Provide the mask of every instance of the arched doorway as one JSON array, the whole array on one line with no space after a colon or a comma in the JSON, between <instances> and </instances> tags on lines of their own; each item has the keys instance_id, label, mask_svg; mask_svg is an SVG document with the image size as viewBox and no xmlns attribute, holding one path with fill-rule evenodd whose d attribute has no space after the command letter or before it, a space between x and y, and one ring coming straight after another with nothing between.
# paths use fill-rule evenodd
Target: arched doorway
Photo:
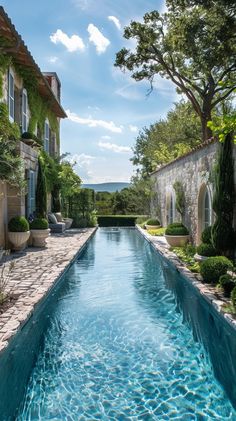
<instances>
[{"instance_id":1,"label":"arched doorway","mask_svg":"<svg viewBox=\"0 0 236 421\"><path fill-rule=\"evenodd\" d=\"M212 225L213 221L212 199L212 194L210 189L209 186L204 183L201 187L199 192L198 201L198 243L200 243L201 239L201 234L204 229L209 226Z\"/></svg>"},{"instance_id":2,"label":"arched doorway","mask_svg":"<svg viewBox=\"0 0 236 421\"><path fill-rule=\"evenodd\" d=\"M167 194L166 199L166 219L167 225L174 222L175 220L175 195L173 191L169 191Z\"/></svg>"}]
</instances>

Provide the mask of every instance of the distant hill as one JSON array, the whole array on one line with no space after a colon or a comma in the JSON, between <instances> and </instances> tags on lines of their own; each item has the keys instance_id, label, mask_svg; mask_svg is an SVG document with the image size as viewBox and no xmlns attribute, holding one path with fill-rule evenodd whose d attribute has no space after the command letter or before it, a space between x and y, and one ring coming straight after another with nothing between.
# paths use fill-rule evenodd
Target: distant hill
<instances>
[{"instance_id":1,"label":"distant hill","mask_svg":"<svg viewBox=\"0 0 236 421\"><path fill-rule=\"evenodd\" d=\"M108 192L113 192L122 190L122 189L130 186L130 183L122 182L109 182L109 183L91 184L82 184L81 187L84 188L88 188L93 189L97 192L107 191Z\"/></svg>"}]
</instances>

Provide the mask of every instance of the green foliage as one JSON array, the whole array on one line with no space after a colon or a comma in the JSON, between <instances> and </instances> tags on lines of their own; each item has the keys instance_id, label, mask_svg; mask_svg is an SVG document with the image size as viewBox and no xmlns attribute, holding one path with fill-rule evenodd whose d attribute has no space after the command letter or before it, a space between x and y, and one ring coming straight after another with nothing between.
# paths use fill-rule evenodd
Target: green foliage
<instances>
[{"instance_id":1,"label":"green foliage","mask_svg":"<svg viewBox=\"0 0 236 421\"><path fill-rule=\"evenodd\" d=\"M235 286L232 291L231 294L231 300L234 308L236 309L236 286Z\"/></svg>"},{"instance_id":2,"label":"green foliage","mask_svg":"<svg viewBox=\"0 0 236 421\"><path fill-rule=\"evenodd\" d=\"M188 229L181 223L180 223L174 222L176 223L169 224L166 229L165 232L166 235L178 236L179 235L188 235L189 233Z\"/></svg>"},{"instance_id":3,"label":"green foliage","mask_svg":"<svg viewBox=\"0 0 236 421\"><path fill-rule=\"evenodd\" d=\"M159 220L155 218L150 218L152 219L148 219L146 222L146 225L151 225L155 226L156 224L156 226L160 225L160 221Z\"/></svg>"},{"instance_id":4,"label":"green foliage","mask_svg":"<svg viewBox=\"0 0 236 421\"><path fill-rule=\"evenodd\" d=\"M235 236L232 225L233 223L234 201L235 197L234 184L234 163L232 155L232 134L227 134L227 135L223 143L219 145L220 149L215 174L214 192L213 201L213 208L216 215L216 219L212 229L212 239L214 247L222 254L226 254L228 255L232 254L235 242Z\"/></svg>"},{"instance_id":5,"label":"green foliage","mask_svg":"<svg viewBox=\"0 0 236 421\"><path fill-rule=\"evenodd\" d=\"M214 122L209 120L208 124L214 135L218 136L220 142L224 142L226 138L226 136L232 133L233 133L233 140L235 144L236 142L236 114L235 112L232 114L225 114L222 116L218 116L217 119L216 117Z\"/></svg>"},{"instance_id":6,"label":"green foliage","mask_svg":"<svg viewBox=\"0 0 236 421\"><path fill-rule=\"evenodd\" d=\"M197 248L197 252L200 256L204 256L209 257L218 255L216 250L211 244L207 243L201 243Z\"/></svg>"},{"instance_id":7,"label":"green foliage","mask_svg":"<svg viewBox=\"0 0 236 421\"><path fill-rule=\"evenodd\" d=\"M167 0L167 13L161 14L156 11L150 12L145 14L142 22L132 21L124 31L124 38L136 40L136 47L131 50L124 48L117 53L115 65L124 70L128 70L136 81L147 79L151 84L151 88L156 75L170 79L177 88L177 92L185 95L191 103L195 111L201 119L203 141L212 135L207 125L207 121L211 120L211 113L214 108L232 94L236 86L236 67L235 63L236 47L235 42L236 16L232 9L226 6L225 2L210 2L211 8L208 1L189 1L186 8L186 1L178 1L178 8L175 0Z\"/></svg>"},{"instance_id":8,"label":"green foliage","mask_svg":"<svg viewBox=\"0 0 236 421\"><path fill-rule=\"evenodd\" d=\"M223 275L219 278L219 283L220 287L224 290L224 294L226 297L230 297L231 292L236 286L236 279L234 279L231 275L227 274Z\"/></svg>"},{"instance_id":9,"label":"green foliage","mask_svg":"<svg viewBox=\"0 0 236 421\"><path fill-rule=\"evenodd\" d=\"M175 205L177 210L183 218L185 207L185 195L183 185L180 181L175 181L175 182L173 185L176 195L176 200Z\"/></svg>"},{"instance_id":10,"label":"green foliage","mask_svg":"<svg viewBox=\"0 0 236 421\"><path fill-rule=\"evenodd\" d=\"M0 103L0 136L2 136L5 138L9 139L18 140L20 137L20 129L17 123L11 123L9 120L8 108L6 104L4 103Z\"/></svg>"},{"instance_id":11,"label":"green foliage","mask_svg":"<svg viewBox=\"0 0 236 421\"><path fill-rule=\"evenodd\" d=\"M11 218L8 224L8 230L11 232L27 232L29 229L29 224L25 217L23 216L19 216Z\"/></svg>"},{"instance_id":12,"label":"green foliage","mask_svg":"<svg viewBox=\"0 0 236 421\"><path fill-rule=\"evenodd\" d=\"M95 227L97 224L97 220L96 211L92 211L92 212L86 214L85 216L77 214L73 215L72 213L73 221L73 226L74 228L78 228Z\"/></svg>"},{"instance_id":13,"label":"green foliage","mask_svg":"<svg viewBox=\"0 0 236 421\"><path fill-rule=\"evenodd\" d=\"M144 127L138 136L133 150L134 154L132 160L133 164L138 167L138 173L145 177L147 176L159 166L167 163L190 151L193 148L200 144L201 134L200 121L193 111L189 102L188 103L181 102L176 104L174 109L168 112L165 120L161 120L153 124L148 127Z\"/></svg>"},{"instance_id":14,"label":"green foliage","mask_svg":"<svg viewBox=\"0 0 236 421\"><path fill-rule=\"evenodd\" d=\"M155 236L164 236L166 228L162 227L161 228L155 229L148 229L148 234Z\"/></svg>"},{"instance_id":15,"label":"green foliage","mask_svg":"<svg viewBox=\"0 0 236 421\"><path fill-rule=\"evenodd\" d=\"M201 239L203 243L208 244L212 244L212 226L207 226L209 227L206 227L203 231L201 235Z\"/></svg>"},{"instance_id":16,"label":"green foliage","mask_svg":"<svg viewBox=\"0 0 236 421\"><path fill-rule=\"evenodd\" d=\"M36 211L37 217L44 218L45 218L47 210L47 194L46 181L43 164L41 157L39 157L38 160L38 174L37 178L36 195Z\"/></svg>"},{"instance_id":17,"label":"green foliage","mask_svg":"<svg viewBox=\"0 0 236 421\"><path fill-rule=\"evenodd\" d=\"M49 225L47 219L43 218L35 218L30 224L30 229L35 230L41 230L48 229L49 227Z\"/></svg>"},{"instance_id":18,"label":"green foliage","mask_svg":"<svg viewBox=\"0 0 236 421\"><path fill-rule=\"evenodd\" d=\"M199 263L195 262L194 257L195 251L196 253L196 249L194 246L190 245L187 245L183 247L176 247L172 248L172 251L176 254L179 259L185 263L187 267L191 272L197 273L201 270L200 269Z\"/></svg>"},{"instance_id":19,"label":"green foliage","mask_svg":"<svg viewBox=\"0 0 236 421\"><path fill-rule=\"evenodd\" d=\"M137 217L136 216L126 215L111 215L107 216L107 215L102 216L100 214L97 218L97 219L99 226L104 227L121 226L119 227L126 226L135 226L136 219Z\"/></svg>"},{"instance_id":20,"label":"green foliage","mask_svg":"<svg viewBox=\"0 0 236 421\"><path fill-rule=\"evenodd\" d=\"M200 272L202 276L204 281L208 283L217 283L222 275L226 275L227 271L233 268L233 265L230 260L223 256L218 256L214 257L210 257L201 263L200 268Z\"/></svg>"}]
</instances>

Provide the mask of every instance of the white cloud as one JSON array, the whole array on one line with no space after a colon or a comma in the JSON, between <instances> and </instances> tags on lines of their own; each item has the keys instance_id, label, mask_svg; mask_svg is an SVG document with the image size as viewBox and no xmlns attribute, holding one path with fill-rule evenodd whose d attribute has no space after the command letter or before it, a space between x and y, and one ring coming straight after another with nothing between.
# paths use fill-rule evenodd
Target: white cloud
<instances>
[{"instance_id":1,"label":"white cloud","mask_svg":"<svg viewBox=\"0 0 236 421\"><path fill-rule=\"evenodd\" d=\"M110 41L105 37L104 36L95 25L91 24L89 24L87 29L90 35L89 40L91 42L95 45L97 53L100 54L105 52L107 48L110 44Z\"/></svg>"},{"instance_id":2,"label":"white cloud","mask_svg":"<svg viewBox=\"0 0 236 421\"><path fill-rule=\"evenodd\" d=\"M129 125L129 128L131 132L136 133L138 132L138 127L133 125Z\"/></svg>"},{"instance_id":3,"label":"white cloud","mask_svg":"<svg viewBox=\"0 0 236 421\"><path fill-rule=\"evenodd\" d=\"M49 57L48 61L51 63L53 63L53 64L57 62L58 61L58 57L54 56L50 57Z\"/></svg>"},{"instance_id":4,"label":"white cloud","mask_svg":"<svg viewBox=\"0 0 236 421\"><path fill-rule=\"evenodd\" d=\"M88 155L83 153L81 154L74 154L74 155L70 157L70 161L72 164L74 163L81 167L85 165L89 165L95 158L94 156Z\"/></svg>"},{"instance_id":5,"label":"white cloud","mask_svg":"<svg viewBox=\"0 0 236 421\"><path fill-rule=\"evenodd\" d=\"M69 52L82 51L86 50L85 49L85 45L83 41L79 36L74 34L70 37L65 33L62 30L58 29L55 33L50 36L50 40L55 44L56 44L60 43L64 45Z\"/></svg>"},{"instance_id":6,"label":"white cloud","mask_svg":"<svg viewBox=\"0 0 236 421\"><path fill-rule=\"evenodd\" d=\"M112 21L119 30L121 30L121 25L119 19L114 16L108 16L108 20Z\"/></svg>"},{"instance_id":7,"label":"white cloud","mask_svg":"<svg viewBox=\"0 0 236 421\"><path fill-rule=\"evenodd\" d=\"M105 140L110 140L111 138L111 136L105 135L101 136L101 138Z\"/></svg>"},{"instance_id":8,"label":"white cloud","mask_svg":"<svg viewBox=\"0 0 236 421\"><path fill-rule=\"evenodd\" d=\"M127 146L119 146L119 145L108 142L99 142L98 145L101 149L105 149L110 150L116 153L131 152L131 148Z\"/></svg>"},{"instance_id":9,"label":"white cloud","mask_svg":"<svg viewBox=\"0 0 236 421\"><path fill-rule=\"evenodd\" d=\"M124 127L120 126L116 126L114 122L112 121L106 121L102 120L92 119L92 117L86 118L79 117L79 116L69 110L66 110L67 115L69 120L79 124L86 125L89 127L100 127L108 130L115 133L121 133Z\"/></svg>"}]
</instances>

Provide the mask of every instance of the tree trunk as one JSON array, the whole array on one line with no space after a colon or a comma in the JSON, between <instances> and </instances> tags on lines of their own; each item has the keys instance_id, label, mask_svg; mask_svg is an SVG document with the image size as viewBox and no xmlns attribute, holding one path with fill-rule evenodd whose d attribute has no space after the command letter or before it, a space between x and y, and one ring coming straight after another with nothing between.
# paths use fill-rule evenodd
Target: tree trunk
<instances>
[{"instance_id":1,"label":"tree trunk","mask_svg":"<svg viewBox=\"0 0 236 421\"><path fill-rule=\"evenodd\" d=\"M203 142L205 142L212 137L212 133L211 129L207 126L208 121L212 120L211 119L211 115L210 114L206 115L205 113L202 113L201 118L202 134L202 138Z\"/></svg>"}]
</instances>

